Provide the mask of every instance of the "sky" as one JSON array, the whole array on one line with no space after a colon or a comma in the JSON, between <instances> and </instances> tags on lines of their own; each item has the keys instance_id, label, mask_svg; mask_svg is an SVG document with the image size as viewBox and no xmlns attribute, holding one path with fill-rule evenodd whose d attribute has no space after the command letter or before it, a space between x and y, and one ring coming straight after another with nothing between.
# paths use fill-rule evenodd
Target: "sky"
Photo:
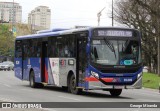
<instances>
[{"instance_id":1,"label":"sky","mask_svg":"<svg viewBox=\"0 0 160 111\"><path fill-rule=\"evenodd\" d=\"M100 26L111 26L112 22L111 16L111 12L112 0L0 0L1 1L9 2L13 2L13 1L20 4L22 7L22 22L23 22L27 23L28 19L28 13L29 13L38 6L48 6L51 10L51 29L54 28L72 28L75 26L97 26L98 24L97 17L97 13L103 9L105 6L106 8L102 11L102 15L100 21Z\"/></svg>"}]
</instances>

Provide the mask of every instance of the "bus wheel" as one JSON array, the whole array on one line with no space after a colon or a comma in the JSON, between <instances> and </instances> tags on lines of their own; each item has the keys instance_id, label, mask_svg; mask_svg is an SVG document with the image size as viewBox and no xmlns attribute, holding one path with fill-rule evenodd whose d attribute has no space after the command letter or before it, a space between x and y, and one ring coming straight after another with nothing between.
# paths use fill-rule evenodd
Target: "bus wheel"
<instances>
[{"instance_id":1,"label":"bus wheel","mask_svg":"<svg viewBox=\"0 0 160 111\"><path fill-rule=\"evenodd\" d=\"M30 82L30 87L35 88L38 86L38 83L35 82L34 73L35 72L31 71L30 76L29 82L30 80L29 84Z\"/></svg>"},{"instance_id":2,"label":"bus wheel","mask_svg":"<svg viewBox=\"0 0 160 111\"><path fill-rule=\"evenodd\" d=\"M110 92L111 96L112 96L116 97L120 95L122 91L122 89L111 89Z\"/></svg>"},{"instance_id":3,"label":"bus wheel","mask_svg":"<svg viewBox=\"0 0 160 111\"><path fill-rule=\"evenodd\" d=\"M82 89L80 89L76 88L76 79L74 75L75 74L72 74L69 80L69 87L68 87L70 92L74 94L80 94L82 91Z\"/></svg>"}]
</instances>

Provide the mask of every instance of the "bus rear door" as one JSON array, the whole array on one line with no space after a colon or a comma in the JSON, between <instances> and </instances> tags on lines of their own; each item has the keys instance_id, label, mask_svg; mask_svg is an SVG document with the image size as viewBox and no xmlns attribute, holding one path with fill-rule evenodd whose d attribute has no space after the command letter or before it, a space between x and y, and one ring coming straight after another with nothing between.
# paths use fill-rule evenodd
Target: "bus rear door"
<instances>
[{"instance_id":1,"label":"bus rear door","mask_svg":"<svg viewBox=\"0 0 160 111\"><path fill-rule=\"evenodd\" d=\"M16 40L15 45L15 55L14 66L15 76L20 79L22 80L23 78L23 55L22 44L22 40Z\"/></svg>"},{"instance_id":2,"label":"bus rear door","mask_svg":"<svg viewBox=\"0 0 160 111\"><path fill-rule=\"evenodd\" d=\"M47 48L48 50L47 45L48 47L48 42L47 41L43 41L42 43L42 47L41 58L41 82L49 83L48 82L48 70L47 72L48 68L48 62L47 55L48 55L47 52L48 54Z\"/></svg>"}]
</instances>

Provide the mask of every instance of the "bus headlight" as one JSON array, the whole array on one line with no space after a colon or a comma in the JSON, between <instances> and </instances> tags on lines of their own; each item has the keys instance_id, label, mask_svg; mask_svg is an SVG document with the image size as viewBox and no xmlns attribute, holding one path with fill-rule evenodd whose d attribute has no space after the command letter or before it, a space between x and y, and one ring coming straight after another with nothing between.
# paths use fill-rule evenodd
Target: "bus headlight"
<instances>
[{"instance_id":1,"label":"bus headlight","mask_svg":"<svg viewBox=\"0 0 160 111\"><path fill-rule=\"evenodd\" d=\"M94 77L99 79L99 75L95 72L91 71L91 75L94 76Z\"/></svg>"},{"instance_id":2,"label":"bus headlight","mask_svg":"<svg viewBox=\"0 0 160 111\"><path fill-rule=\"evenodd\" d=\"M142 76L142 72L137 75L137 79L138 79Z\"/></svg>"}]
</instances>

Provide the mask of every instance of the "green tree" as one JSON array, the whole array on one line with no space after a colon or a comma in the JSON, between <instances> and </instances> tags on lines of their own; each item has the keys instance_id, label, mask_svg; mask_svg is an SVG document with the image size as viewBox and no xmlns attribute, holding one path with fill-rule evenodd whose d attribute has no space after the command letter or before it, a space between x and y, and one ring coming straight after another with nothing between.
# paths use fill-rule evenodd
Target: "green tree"
<instances>
[{"instance_id":1,"label":"green tree","mask_svg":"<svg viewBox=\"0 0 160 111\"><path fill-rule=\"evenodd\" d=\"M14 50L14 42L15 38L12 33L13 32L9 31L9 26L4 24L0 24L0 56L12 56L13 58L14 52L13 54Z\"/></svg>"},{"instance_id":2,"label":"green tree","mask_svg":"<svg viewBox=\"0 0 160 111\"><path fill-rule=\"evenodd\" d=\"M159 25L160 16L160 12L159 14L160 8L160 1L158 0L118 0L116 4L115 13L114 17L117 22L127 25L129 27L139 29L142 33L142 46L144 61L145 65L149 66L152 72L157 72L157 58L158 52L157 50L159 34L159 29L160 23Z\"/></svg>"}]
</instances>

